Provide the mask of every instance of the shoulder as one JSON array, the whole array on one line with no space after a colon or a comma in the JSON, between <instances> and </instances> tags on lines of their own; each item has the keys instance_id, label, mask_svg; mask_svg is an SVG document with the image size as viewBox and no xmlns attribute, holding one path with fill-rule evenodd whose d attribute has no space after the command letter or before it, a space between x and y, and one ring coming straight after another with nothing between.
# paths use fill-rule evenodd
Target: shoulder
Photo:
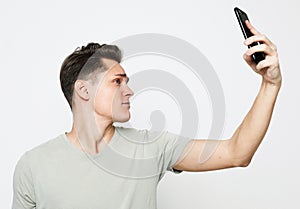
<instances>
[{"instance_id":1,"label":"shoulder","mask_svg":"<svg viewBox=\"0 0 300 209\"><path fill-rule=\"evenodd\" d=\"M21 156L18 163L26 163L28 164L43 160L43 159L47 157L47 158L53 155L56 155L62 148L63 142L63 138L62 133L61 135L54 137L56 138L49 139L45 142L44 142L29 150L28 150L24 153Z\"/></svg>"}]
</instances>

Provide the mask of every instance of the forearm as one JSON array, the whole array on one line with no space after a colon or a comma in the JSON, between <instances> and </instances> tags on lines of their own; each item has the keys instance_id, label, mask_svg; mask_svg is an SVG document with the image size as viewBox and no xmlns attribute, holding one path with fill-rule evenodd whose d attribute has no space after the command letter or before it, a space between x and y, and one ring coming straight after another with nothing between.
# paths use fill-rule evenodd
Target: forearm
<instances>
[{"instance_id":1,"label":"forearm","mask_svg":"<svg viewBox=\"0 0 300 209\"><path fill-rule=\"evenodd\" d=\"M271 118L276 99L281 85L274 85L267 82L263 80L258 94L250 110L242 122L233 135L230 140L230 144L233 155L234 160L238 166L244 166L249 164L253 156L259 145L263 139L268 128Z\"/></svg>"}]
</instances>

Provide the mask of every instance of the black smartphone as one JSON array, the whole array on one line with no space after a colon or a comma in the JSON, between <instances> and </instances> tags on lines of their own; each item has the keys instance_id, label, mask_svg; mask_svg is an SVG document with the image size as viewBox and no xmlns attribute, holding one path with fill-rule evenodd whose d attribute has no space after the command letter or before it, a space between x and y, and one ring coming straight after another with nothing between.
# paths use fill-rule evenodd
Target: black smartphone
<instances>
[{"instance_id":1,"label":"black smartphone","mask_svg":"<svg viewBox=\"0 0 300 209\"><path fill-rule=\"evenodd\" d=\"M246 20L250 21L246 13L237 7L235 7L234 10L235 13L242 31L245 39L246 39L254 35L248 28L245 23ZM257 52L253 54L252 57L255 63L258 64L260 61L265 59L265 54L262 52ZM259 42L255 42L248 46L249 48L254 46L257 45L262 44Z\"/></svg>"}]
</instances>

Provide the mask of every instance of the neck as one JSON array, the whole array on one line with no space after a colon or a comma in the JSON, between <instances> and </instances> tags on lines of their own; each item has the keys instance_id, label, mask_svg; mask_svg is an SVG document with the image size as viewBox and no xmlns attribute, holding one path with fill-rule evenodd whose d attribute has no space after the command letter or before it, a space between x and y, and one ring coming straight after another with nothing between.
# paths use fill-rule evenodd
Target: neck
<instances>
[{"instance_id":1,"label":"neck","mask_svg":"<svg viewBox=\"0 0 300 209\"><path fill-rule=\"evenodd\" d=\"M86 112L82 114L73 114L73 124L71 132L66 134L68 139L76 146L80 149L90 154L96 154L100 152L110 141L114 133L115 129L113 125L113 121L103 117L99 116L91 112Z\"/></svg>"}]
</instances>

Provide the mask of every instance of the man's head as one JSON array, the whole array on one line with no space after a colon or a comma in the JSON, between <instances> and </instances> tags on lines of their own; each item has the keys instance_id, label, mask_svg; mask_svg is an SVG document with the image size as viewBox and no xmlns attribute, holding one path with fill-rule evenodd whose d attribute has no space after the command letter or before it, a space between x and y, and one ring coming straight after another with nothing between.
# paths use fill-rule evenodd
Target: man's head
<instances>
[{"instance_id":1,"label":"man's head","mask_svg":"<svg viewBox=\"0 0 300 209\"><path fill-rule=\"evenodd\" d=\"M62 65L60 75L61 88L72 110L77 105L83 108L91 107L95 113L106 117L110 117L117 121L127 121L130 117L128 104L121 104L129 101L129 97L133 95L133 93L127 85L128 78L120 64L122 58L122 54L119 48L114 45L100 45L96 43L91 43L76 50L66 58Z\"/></svg>"}]
</instances>

